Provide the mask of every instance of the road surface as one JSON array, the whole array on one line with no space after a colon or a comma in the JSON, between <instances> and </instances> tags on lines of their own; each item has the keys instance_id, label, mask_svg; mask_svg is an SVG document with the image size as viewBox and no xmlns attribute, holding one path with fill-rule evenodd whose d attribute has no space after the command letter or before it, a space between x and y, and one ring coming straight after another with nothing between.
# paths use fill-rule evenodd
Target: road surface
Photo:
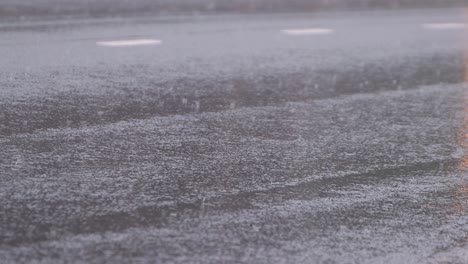
<instances>
[{"instance_id":1,"label":"road surface","mask_svg":"<svg viewBox=\"0 0 468 264\"><path fill-rule=\"evenodd\" d=\"M466 156L468 123L467 18L463 10L453 9L413 10L238 16L159 17L8 21L0 24L0 255L5 263L422 263L465 263L468 225L468 160Z\"/></svg>"}]
</instances>

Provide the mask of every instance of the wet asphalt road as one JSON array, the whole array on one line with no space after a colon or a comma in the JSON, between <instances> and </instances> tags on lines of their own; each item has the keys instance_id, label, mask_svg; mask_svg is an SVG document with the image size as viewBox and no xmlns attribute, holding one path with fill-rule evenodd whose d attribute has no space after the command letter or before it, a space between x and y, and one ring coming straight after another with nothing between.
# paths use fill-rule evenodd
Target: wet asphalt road
<instances>
[{"instance_id":1,"label":"wet asphalt road","mask_svg":"<svg viewBox=\"0 0 468 264\"><path fill-rule=\"evenodd\" d=\"M468 102L466 61L468 44L466 18L461 9L433 9L429 10L326 13L320 14L103 19L62 21L4 22L0 25L0 262L9 263L396 263L466 263L468 220L467 150ZM150 39L161 41L158 45L117 47L97 45L104 41ZM308 35L287 34L284 29L322 29Z\"/></svg>"}]
</instances>

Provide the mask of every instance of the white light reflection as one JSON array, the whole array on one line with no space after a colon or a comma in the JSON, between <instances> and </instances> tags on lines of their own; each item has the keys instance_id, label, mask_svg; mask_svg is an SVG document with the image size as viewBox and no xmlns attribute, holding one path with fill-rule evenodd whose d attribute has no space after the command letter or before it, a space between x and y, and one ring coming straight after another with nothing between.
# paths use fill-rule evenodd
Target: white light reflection
<instances>
[{"instance_id":1,"label":"white light reflection","mask_svg":"<svg viewBox=\"0 0 468 264\"><path fill-rule=\"evenodd\" d=\"M300 35L322 35L331 34L335 31L333 29L325 28L304 28L302 29L287 29L280 31L283 33L289 35L295 35L299 36Z\"/></svg>"},{"instance_id":2,"label":"white light reflection","mask_svg":"<svg viewBox=\"0 0 468 264\"><path fill-rule=\"evenodd\" d=\"M467 24L459 23L427 23L422 25L423 27L423 28L435 30L447 30L462 29L467 28Z\"/></svg>"},{"instance_id":3,"label":"white light reflection","mask_svg":"<svg viewBox=\"0 0 468 264\"><path fill-rule=\"evenodd\" d=\"M155 45L159 45L163 42L161 40L153 39L135 39L133 40L126 40L106 41L100 41L95 43L99 46L114 47L121 47L140 46Z\"/></svg>"}]
</instances>

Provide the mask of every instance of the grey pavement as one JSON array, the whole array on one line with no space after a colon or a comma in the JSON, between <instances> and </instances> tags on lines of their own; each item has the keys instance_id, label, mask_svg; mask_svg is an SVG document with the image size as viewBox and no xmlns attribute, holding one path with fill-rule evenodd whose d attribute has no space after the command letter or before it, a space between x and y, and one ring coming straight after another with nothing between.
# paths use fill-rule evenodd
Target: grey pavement
<instances>
[{"instance_id":1,"label":"grey pavement","mask_svg":"<svg viewBox=\"0 0 468 264\"><path fill-rule=\"evenodd\" d=\"M8 21L0 24L0 252L1 260L7 263L448 263L464 262L468 227L467 144L468 115L467 70L468 27L466 13L460 9L413 10L287 14L190 16L22 21ZM154 45L139 46L131 42L142 39L159 41ZM114 41L126 41L127 47L113 47L102 45Z\"/></svg>"}]
</instances>

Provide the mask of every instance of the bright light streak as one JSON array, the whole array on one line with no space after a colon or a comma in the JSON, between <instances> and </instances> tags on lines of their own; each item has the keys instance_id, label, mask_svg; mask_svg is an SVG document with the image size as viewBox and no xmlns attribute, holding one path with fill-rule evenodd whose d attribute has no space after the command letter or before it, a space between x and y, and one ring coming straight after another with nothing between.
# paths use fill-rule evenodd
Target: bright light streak
<instances>
[{"instance_id":1,"label":"bright light streak","mask_svg":"<svg viewBox=\"0 0 468 264\"><path fill-rule=\"evenodd\" d=\"M427 23L422 25L423 27L423 28L435 30L445 30L462 29L467 28L467 24L459 23Z\"/></svg>"},{"instance_id":2,"label":"bright light streak","mask_svg":"<svg viewBox=\"0 0 468 264\"><path fill-rule=\"evenodd\" d=\"M151 39L135 39L131 40L126 40L106 41L100 41L95 43L100 46L113 47L121 47L140 46L155 45L159 45L163 42L161 40Z\"/></svg>"},{"instance_id":3,"label":"bright light streak","mask_svg":"<svg viewBox=\"0 0 468 264\"><path fill-rule=\"evenodd\" d=\"M333 29L325 28L303 28L301 29L287 29L280 31L283 33L289 35L297 35L295 36L304 35L322 35L331 34L335 31Z\"/></svg>"}]
</instances>

